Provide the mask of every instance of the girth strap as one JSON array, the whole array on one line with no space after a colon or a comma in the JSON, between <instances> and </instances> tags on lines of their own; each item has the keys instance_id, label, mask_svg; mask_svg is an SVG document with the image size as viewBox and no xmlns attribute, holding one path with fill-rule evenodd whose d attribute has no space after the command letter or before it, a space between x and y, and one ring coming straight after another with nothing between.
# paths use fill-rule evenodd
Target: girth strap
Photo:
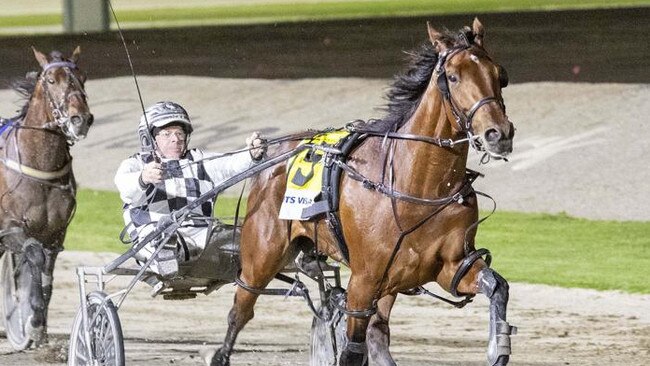
<instances>
[{"instance_id":1,"label":"girth strap","mask_svg":"<svg viewBox=\"0 0 650 366\"><path fill-rule=\"evenodd\" d=\"M70 172L71 168L71 162L68 162L65 166L58 170L54 171L44 171L29 167L13 160L9 159L1 159L0 161L8 168L17 172L25 175L32 178L43 180L54 180L62 177L66 175Z\"/></svg>"}]
</instances>

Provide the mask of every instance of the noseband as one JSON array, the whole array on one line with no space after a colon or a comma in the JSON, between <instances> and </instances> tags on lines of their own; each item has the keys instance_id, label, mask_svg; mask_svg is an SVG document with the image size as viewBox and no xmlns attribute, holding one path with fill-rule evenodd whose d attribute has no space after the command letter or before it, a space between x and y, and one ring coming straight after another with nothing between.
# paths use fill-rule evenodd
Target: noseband
<instances>
[{"instance_id":1,"label":"noseband","mask_svg":"<svg viewBox=\"0 0 650 366\"><path fill-rule=\"evenodd\" d=\"M485 97L474 103L466 115L458 106L451 95L448 83L445 65L451 58L462 51L467 50L470 46L461 46L448 49L440 54L436 65L434 69L434 76L437 75L436 80L437 86L444 98L449 102L452 113L461 131L467 134L470 142L477 150L481 150L475 144L476 139L471 130L473 118L480 107L492 102L497 103L505 113L505 106L502 99L493 96ZM499 81L502 88L506 86L508 82L506 77L502 77L500 73Z\"/></svg>"},{"instance_id":2,"label":"noseband","mask_svg":"<svg viewBox=\"0 0 650 366\"><path fill-rule=\"evenodd\" d=\"M44 126L47 128L60 128L70 146L80 139L71 126L72 120L69 115L68 108L68 103L71 97L78 95L81 96L82 100L87 100L87 95L83 85L77 77L71 70L74 69L79 69L75 63L68 61L57 61L46 64L40 74L39 80L43 87L44 91L54 122L49 122ZM45 79L45 75L47 71L54 68L63 68L67 75L69 87L66 90L61 100L56 101L48 89L48 83Z\"/></svg>"}]
</instances>

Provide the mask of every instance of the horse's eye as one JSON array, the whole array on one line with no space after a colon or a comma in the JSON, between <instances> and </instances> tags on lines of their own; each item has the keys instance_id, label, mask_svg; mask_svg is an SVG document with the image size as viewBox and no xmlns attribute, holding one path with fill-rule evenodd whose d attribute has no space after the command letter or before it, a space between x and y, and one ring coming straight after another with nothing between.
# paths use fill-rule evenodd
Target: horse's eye
<instances>
[{"instance_id":1,"label":"horse's eye","mask_svg":"<svg viewBox=\"0 0 650 366\"><path fill-rule=\"evenodd\" d=\"M448 76L448 80L453 83L455 83L459 80L458 79L455 75L452 74Z\"/></svg>"}]
</instances>

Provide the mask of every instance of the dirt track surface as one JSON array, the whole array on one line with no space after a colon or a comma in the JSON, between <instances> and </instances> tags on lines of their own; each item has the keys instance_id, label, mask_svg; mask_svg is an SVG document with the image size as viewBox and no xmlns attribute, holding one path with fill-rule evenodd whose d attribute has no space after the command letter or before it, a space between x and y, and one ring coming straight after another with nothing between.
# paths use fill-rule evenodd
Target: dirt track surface
<instances>
[{"instance_id":1,"label":"dirt track surface","mask_svg":"<svg viewBox=\"0 0 650 366\"><path fill-rule=\"evenodd\" d=\"M519 327L519 334L513 336L513 353L511 365L529 366L584 365L612 365L645 366L650 355L650 294L645 296L577 289L561 289L548 286L518 284L511 284L509 321ZM127 365L201 365L198 350L217 347L225 333L226 316L232 301L233 286L225 286L209 296L201 296L193 300L173 301L150 298L148 285L138 284L119 312L126 340ZM401 296L392 315L392 353L400 366L445 365L484 365L487 333L488 304L484 297L478 296L473 303L460 310L426 298ZM255 317L240 335L231 365L306 365L309 357L309 334L311 314L302 300L265 296L258 301ZM50 309L50 333L55 344L65 344L78 303L77 288L74 269L80 262L86 265L102 265L114 258L115 254L96 254L76 252L63 252L57 265L54 295ZM0 364L42 366L45 351L31 351L15 354L0 337ZM113 290L120 289L119 282L108 288Z\"/></svg>"}]
</instances>

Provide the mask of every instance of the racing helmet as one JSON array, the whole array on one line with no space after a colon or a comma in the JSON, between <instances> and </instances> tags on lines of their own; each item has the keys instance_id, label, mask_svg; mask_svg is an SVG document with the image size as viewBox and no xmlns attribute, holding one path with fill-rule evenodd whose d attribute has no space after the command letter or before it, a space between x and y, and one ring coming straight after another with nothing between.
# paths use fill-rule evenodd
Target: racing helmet
<instances>
[{"instance_id":1,"label":"racing helmet","mask_svg":"<svg viewBox=\"0 0 650 366\"><path fill-rule=\"evenodd\" d=\"M144 114L141 116L138 128L140 130L144 129L148 126L149 132L153 134L153 128L162 128L173 123L180 124L183 128L188 136L192 133L193 129L188 113L184 108L175 102L167 101L162 101L155 104L146 109Z\"/></svg>"},{"instance_id":2,"label":"racing helmet","mask_svg":"<svg viewBox=\"0 0 650 366\"><path fill-rule=\"evenodd\" d=\"M140 120L138 127L138 135L142 151L147 152L154 151L155 144L153 140L154 134L154 129L159 129L173 123L181 125L187 135L185 142L186 149L189 142L190 135L193 129L188 113L184 108L175 102L167 101L162 101L155 104L146 109Z\"/></svg>"}]
</instances>

